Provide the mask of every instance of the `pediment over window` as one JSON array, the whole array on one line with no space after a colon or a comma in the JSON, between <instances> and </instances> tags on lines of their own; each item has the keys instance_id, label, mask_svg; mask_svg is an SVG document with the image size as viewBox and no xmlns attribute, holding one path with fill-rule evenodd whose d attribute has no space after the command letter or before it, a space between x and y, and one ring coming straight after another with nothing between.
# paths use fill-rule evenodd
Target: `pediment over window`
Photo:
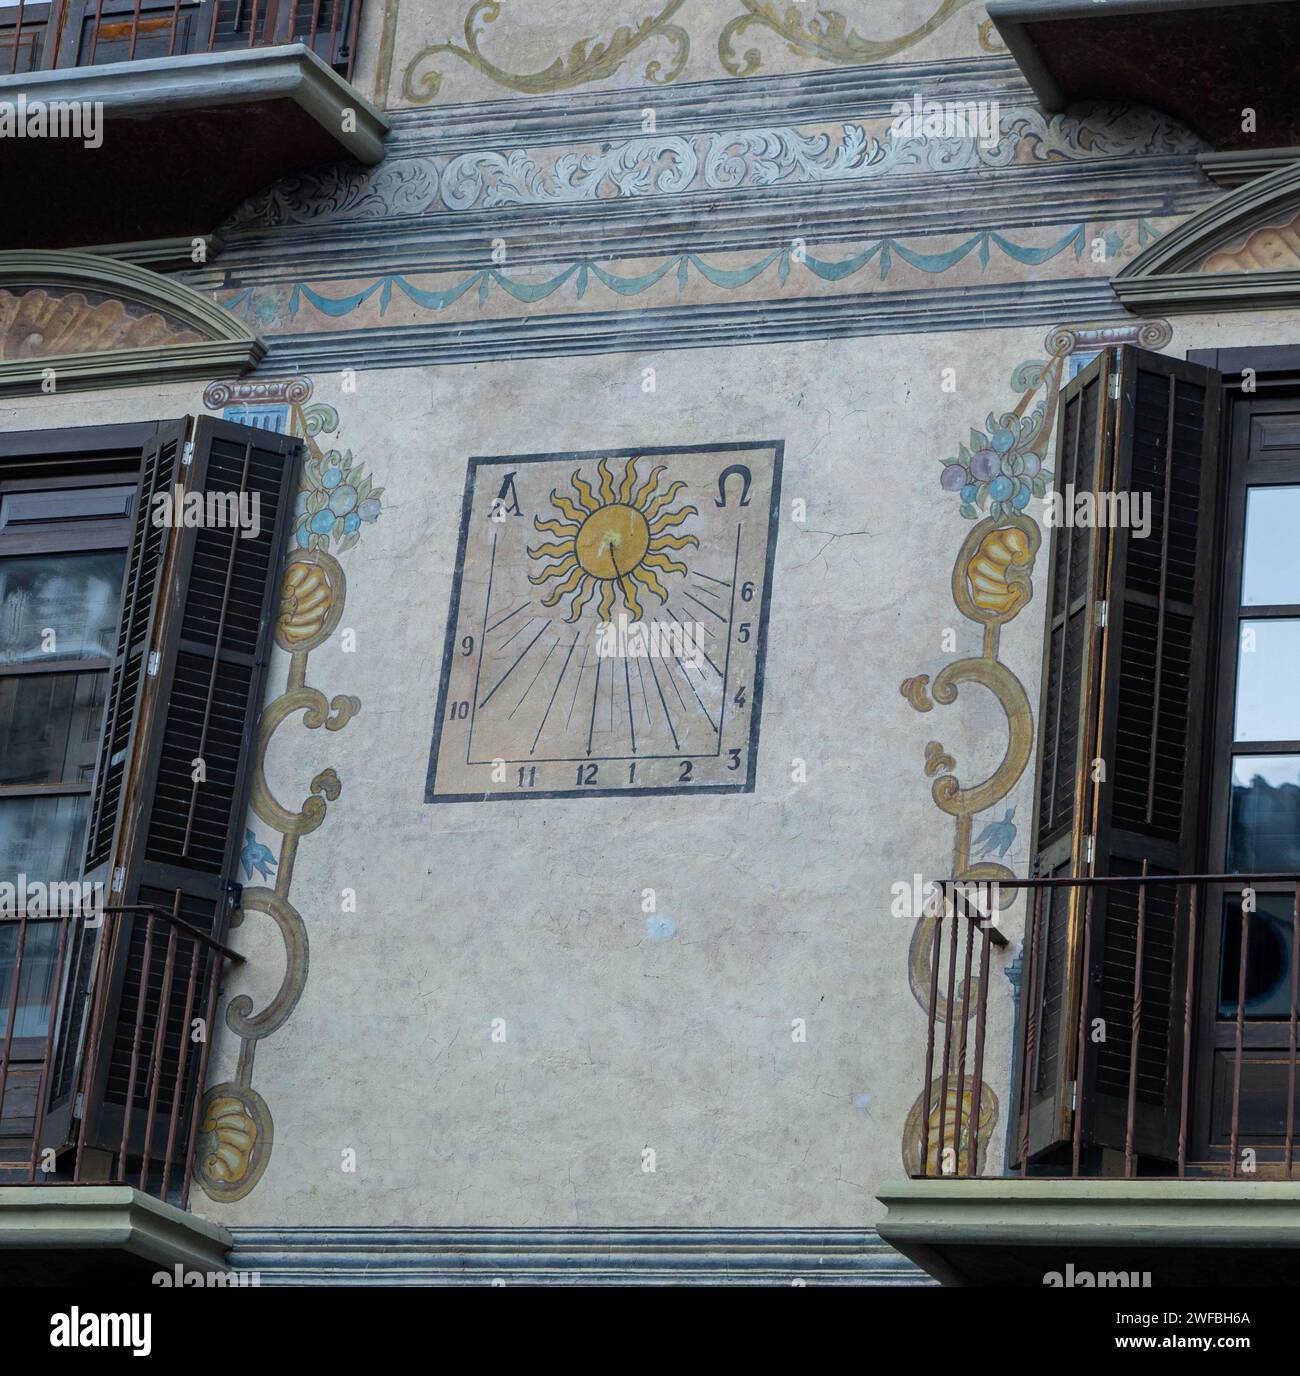
<instances>
[{"instance_id":1,"label":"pediment over window","mask_svg":"<svg viewBox=\"0 0 1300 1376\"><path fill-rule=\"evenodd\" d=\"M1300 165L1299 161L1232 191L1155 242L1117 272L1111 282L1123 305L1136 312L1220 311L1250 307L1295 308L1300 305Z\"/></svg>"},{"instance_id":2,"label":"pediment over window","mask_svg":"<svg viewBox=\"0 0 1300 1376\"><path fill-rule=\"evenodd\" d=\"M238 376L253 368L266 352L264 342L210 299L171 279L137 266L93 254L69 252L0 251L0 395L14 395L62 391Z\"/></svg>"}]
</instances>

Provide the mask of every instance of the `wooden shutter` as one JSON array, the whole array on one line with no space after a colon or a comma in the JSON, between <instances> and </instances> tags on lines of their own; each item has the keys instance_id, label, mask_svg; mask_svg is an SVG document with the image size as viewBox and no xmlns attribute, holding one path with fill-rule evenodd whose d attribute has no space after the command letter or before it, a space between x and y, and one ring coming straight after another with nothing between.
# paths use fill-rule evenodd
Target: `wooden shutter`
<instances>
[{"instance_id":1,"label":"wooden shutter","mask_svg":"<svg viewBox=\"0 0 1300 1376\"><path fill-rule=\"evenodd\" d=\"M110 906L157 905L220 941L226 934L245 811L251 742L262 702L280 574L295 488L299 440L263 430L205 418L161 425L145 451L117 645L110 677L105 727L92 795L85 876L105 883ZM161 1151L186 1029L178 977L173 997L163 1005L168 929L157 921L146 969L146 920L135 916L113 924L109 942L84 929L74 950L62 1002L43 1145L59 1146L71 1139L77 1090L82 1091L87 1145L117 1150L125 1135L131 1151L141 1149L153 1073L148 1059L140 1059L128 1106L133 1041L138 1018L142 1045L151 1051L161 1023L163 1051L158 1065L154 1154ZM234 525L167 526L153 524L154 496L180 487L182 493L250 495L260 504L260 533L249 539ZM87 998L96 962L107 961L107 1014L92 1065L85 1064ZM189 971L193 939L181 937L172 955L179 976ZM185 1095L191 1091L198 1057L187 1057ZM203 761L203 778L194 780L195 760ZM200 972L210 968L200 952Z\"/></svg>"},{"instance_id":2,"label":"wooden shutter","mask_svg":"<svg viewBox=\"0 0 1300 1376\"><path fill-rule=\"evenodd\" d=\"M1106 350L1064 390L1055 479L1068 518L1078 493L1129 495L1129 523L1056 528L1051 550L1033 850L1036 875L1137 876L1146 860L1151 875L1195 872L1198 857L1205 730L1202 713L1208 682L1208 617L1218 445L1219 374L1128 346ZM1030 1156L1070 1140L1077 1099L1090 1145L1123 1148L1126 1129L1138 890L1126 885L1094 890L1089 970L1083 970L1085 890L1045 890L1040 921L1037 988L1027 991L1027 1005L1037 1010L1038 1036L1030 1077ZM1150 886L1147 891L1135 1150L1154 1156L1172 1156L1177 1128L1181 1041L1184 916L1177 911L1174 886ZM1086 996L1085 1023L1104 1019L1105 1041L1085 1040L1082 1086L1076 1086L1080 1000ZM1149 503L1150 532L1139 536L1136 501Z\"/></svg>"}]
</instances>

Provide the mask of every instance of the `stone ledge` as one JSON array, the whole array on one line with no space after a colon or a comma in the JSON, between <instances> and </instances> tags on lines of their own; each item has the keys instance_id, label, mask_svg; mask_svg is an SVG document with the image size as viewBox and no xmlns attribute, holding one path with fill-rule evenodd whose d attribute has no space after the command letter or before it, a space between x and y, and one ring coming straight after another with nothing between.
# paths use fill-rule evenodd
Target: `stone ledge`
<instances>
[{"instance_id":1,"label":"stone ledge","mask_svg":"<svg viewBox=\"0 0 1300 1376\"><path fill-rule=\"evenodd\" d=\"M23 1278L34 1269L48 1273L50 1259L66 1260L82 1274L101 1264L106 1273L120 1274L123 1266L141 1275L148 1269L171 1269L179 1264L188 1271L218 1272L227 1270L231 1237L227 1229L123 1185L0 1185L0 1274L12 1279Z\"/></svg>"},{"instance_id":2,"label":"stone ledge","mask_svg":"<svg viewBox=\"0 0 1300 1376\"><path fill-rule=\"evenodd\" d=\"M999 1179L977 1180L911 1180L886 1184L877 1196L889 1213L878 1229L881 1237L945 1284L1020 1283L1070 1262L1083 1268L1094 1262L1098 1269L1152 1270L1168 1284L1188 1283L1169 1276L1194 1271L1199 1257L1204 1281L1250 1275L1252 1253L1259 1271L1276 1271L1281 1253L1290 1252L1300 1261L1300 1181Z\"/></svg>"}]
</instances>

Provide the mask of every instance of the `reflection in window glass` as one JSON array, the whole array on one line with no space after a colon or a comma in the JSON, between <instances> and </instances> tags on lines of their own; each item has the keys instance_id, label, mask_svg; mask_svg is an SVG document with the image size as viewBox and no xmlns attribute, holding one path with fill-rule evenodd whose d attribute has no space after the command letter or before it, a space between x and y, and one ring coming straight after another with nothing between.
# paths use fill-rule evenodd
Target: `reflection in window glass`
<instances>
[{"instance_id":1,"label":"reflection in window glass","mask_svg":"<svg viewBox=\"0 0 1300 1376\"><path fill-rule=\"evenodd\" d=\"M1300 620L1287 618L1275 620L1249 620L1242 623L1238 649L1237 697L1234 737L1238 741L1300 740L1300 639Z\"/></svg>"},{"instance_id":2,"label":"reflection in window glass","mask_svg":"<svg viewBox=\"0 0 1300 1376\"><path fill-rule=\"evenodd\" d=\"M31 881L50 882L78 879L80 875L85 830L88 813L89 794L0 798L0 871L8 877L21 872Z\"/></svg>"},{"instance_id":3,"label":"reflection in window glass","mask_svg":"<svg viewBox=\"0 0 1300 1376\"><path fill-rule=\"evenodd\" d=\"M1247 939L1247 974L1245 988L1245 1017L1252 1019L1290 1019L1290 977L1293 895L1259 893L1256 911L1251 914ZM1225 898L1220 973L1219 1018L1230 1019L1236 1016L1240 974L1241 900L1239 896Z\"/></svg>"},{"instance_id":4,"label":"reflection in window glass","mask_svg":"<svg viewBox=\"0 0 1300 1376\"><path fill-rule=\"evenodd\" d=\"M1237 756L1233 762L1229 816L1228 870L1241 873L1300 872L1300 755L1279 756Z\"/></svg>"},{"instance_id":5,"label":"reflection in window glass","mask_svg":"<svg viewBox=\"0 0 1300 1376\"><path fill-rule=\"evenodd\" d=\"M0 675L0 785L46 784L64 782L91 783L93 776L108 677L106 672L84 673Z\"/></svg>"},{"instance_id":6,"label":"reflection in window glass","mask_svg":"<svg viewBox=\"0 0 1300 1376\"><path fill-rule=\"evenodd\" d=\"M24 940L22 973L19 982L14 1037L42 1038L46 1036L53 995L59 928L58 921L28 922ZM0 1039L8 1036L9 1000L17 954L19 923L15 921L0 922Z\"/></svg>"},{"instance_id":7,"label":"reflection in window glass","mask_svg":"<svg viewBox=\"0 0 1300 1376\"><path fill-rule=\"evenodd\" d=\"M109 657L116 637L124 554L115 551L35 557L11 557L0 559L0 665L35 662L49 658L100 659Z\"/></svg>"},{"instance_id":8,"label":"reflection in window glass","mask_svg":"<svg viewBox=\"0 0 1300 1376\"><path fill-rule=\"evenodd\" d=\"M1300 603L1300 543L1294 536L1300 528L1300 487L1254 487L1248 489L1241 600L1243 606L1286 605Z\"/></svg>"}]
</instances>

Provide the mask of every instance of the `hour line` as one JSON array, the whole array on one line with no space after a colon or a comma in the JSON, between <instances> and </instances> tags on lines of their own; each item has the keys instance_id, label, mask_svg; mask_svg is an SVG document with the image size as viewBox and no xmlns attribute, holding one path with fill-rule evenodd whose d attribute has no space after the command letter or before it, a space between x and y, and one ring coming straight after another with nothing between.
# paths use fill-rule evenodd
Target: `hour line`
<instances>
[{"instance_id":1,"label":"hour line","mask_svg":"<svg viewBox=\"0 0 1300 1376\"><path fill-rule=\"evenodd\" d=\"M530 750L530 755L535 753L541 735L557 696L578 641L580 633L575 632L575 636L567 654L559 676L556 681L553 691L546 710L541 720L532 746Z\"/></svg>"},{"instance_id":2,"label":"hour line","mask_svg":"<svg viewBox=\"0 0 1300 1376\"><path fill-rule=\"evenodd\" d=\"M522 604L513 611L500 619L492 625L486 628L485 634L489 633L505 623L527 607L531 605L531 600Z\"/></svg>"},{"instance_id":3,"label":"hour line","mask_svg":"<svg viewBox=\"0 0 1300 1376\"><path fill-rule=\"evenodd\" d=\"M585 667L590 655L591 643L589 639L584 648L584 657L579 670L571 706L566 721L566 731L571 723L573 713L576 708L576 700L580 691L581 679L585 671Z\"/></svg>"},{"instance_id":4,"label":"hour line","mask_svg":"<svg viewBox=\"0 0 1300 1376\"><path fill-rule=\"evenodd\" d=\"M672 736L675 749L681 749L671 718L657 675L654 661L652 658L649 663L662 708Z\"/></svg>"},{"instance_id":5,"label":"hour line","mask_svg":"<svg viewBox=\"0 0 1300 1376\"><path fill-rule=\"evenodd\" d=\"M683 596L725 624L726 619L718 612L714 609L701 602L690 593L684 591Z\"/></svg>"},{"instance_id":6,"label":"hour line","mask_svg":"<svg viewBox=\"0 0 1300 1376\"><path fill-rule=\"evenodd\" d=\"M629 714L629 724L631 739L632 754L636 753L635 721L632 705L630 686L630 660L624 656L626 698Z\"/></svg>"},{"instance_id":7,"label":"hour line","mask_svg":"<svg viewBox=\"0 0 1300 1376\"><path fill-rule=\"evenodd\" d=\"M700 651L706 661L718 676L722 678L722 672L708 654L707 650L705 650L702 641L699 644ZM676 621L683 625L669 606L665 603L665 607ZM702 625L700 629L705 629Z\"/></svg>"},{"instance_id":8,"label":"hour line","mask_svg":"<svg viewBox=\"0 0 1300 1376\"><path fill-rule=\"evenodd\" d=\"M732 584L724 580L715 578L698 570L694 570L696 576L717 584L721 586L730 588Z\"/></svg>"},{"instance_id":9,"label":"hour line","mask_svg":"<svg viewBox=\"0 0 1300 1376\"><path fill-rule=\"evenodd\" d=\"M479 704L480 708L484 707L491 698L510 676L531 648L541 637L552 623L545 621L536 636L529 643L499 681Z\"/></svg>"},{"instance_id":10,"label":"hour line","mask_svg":"<svg viewBox=\"0 0 1300 1376\"><path fill-rule=\"evenodd\" d=\"M647 692L644 682L644 674L642 661L638 657L637 662L639 680L643 699L643 704L645 708L648 726L652 725L652 715Z\"/></svg>"},{"instance_id":11,"label":"hour line","mask_svg":"<svg viewBox=\"0 0 1300 1376\"><path fill-rule=\"evenodd\" d=\"M493 653L498 653L506 648L512 641L529 628L534 617L530 617L522 626L502 643L498 650Z\"/></svg>"},{"instance_id":12,"label":"hour line","mask_svg":"<svg viewBox=\"0 0 1300 1376\"><path fill-rule=\"evenodd\" d=\"M717 731L717 727L714 723L693 682L689 677L681 660L674 657L674 661L694 694L712 729Z\"/></svg>"},{"instance_id":13,"label":"hour line","mask_svg":"<svg viewBox=\"0 0 1300 1376\"><path fill-rule=\"evenodd\" d=\"M561 638L558 634L556 639L548 649L547 653L534 677L515 706L508 715L508 719L513 717L515 713L525 700L540 677L555 648L559 645Z\"/></svg>"},{"instance_id":14,"label":"hour line","mask_svg":"<svg viewBox=\"0 0 1300 1376\"><path fill-rule=\"evenodd\" d=\"M598 653L596 662L597 666L593 696L587 750L588 757L591 753L594 730L594 722L599 692L599 686L602 658Z\"/></svg>"}]
</instances>

